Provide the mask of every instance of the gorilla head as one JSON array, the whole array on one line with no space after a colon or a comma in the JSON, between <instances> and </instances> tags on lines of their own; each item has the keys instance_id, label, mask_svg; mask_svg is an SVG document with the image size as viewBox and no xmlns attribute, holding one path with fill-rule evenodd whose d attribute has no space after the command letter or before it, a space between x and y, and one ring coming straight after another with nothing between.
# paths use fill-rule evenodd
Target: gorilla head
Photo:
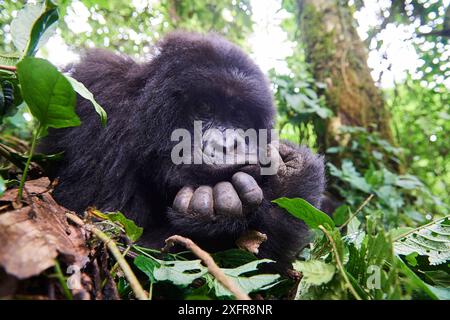
<instances>
[{"instance_id":1,"label":"gorilla head","mask_svg":"<svg viewBox=\"0 0 450 320\"><path fill-rule=\"evenodd\" d=\"M218 36L178 32L167 35L157 46L154 57L147 63L137 63L129 58L100 50L89 51L71 70L73 77L85 84L108 113L108 125L103 128L86 100L78 99L77 110L83 124L79 127L49 131L49 135L41 144L40 151L48 153L64 152L64 158L49 175L59 178L59 184L54 191L55 199L68 208L82 213L90 205L105 211L120 210L145 228L144 244L160 247L165 237L177 232L191 237L212 250L233 246L235 239L249 228L268 233L268 241L262 246L261 255L288 262L304 243L308 232L303 224L269 202L280 196L304 198L317 207L324 187L323 159L312 154L307 148L282 142L279 152L271 154L283 165L271 176L260 176L260 165L248 162L194 162L199 142L204 155L206 150L218 151L226 157L240 148L260 160L259 151L266 148L259 141L252 148L245 136L239 133L227 139L230 129L249 130L272 129L274 110L272 95L267 80L260 70L241 49ZM178 150L179 137L187 135L188 147ZM183 160L174 162L174 155ZM196 140L196 133L200 133L200 141Z\"/></svg>"},{"instance_id":2,"label":"gorilla head","mask_svg":"<svg viewBox=\"0 0 450 320\"><path fill-rule=\"evenodd\" d=\"M273 124L274 106L267 80L257 66L236 46L215 35L206 36L186 33L174 33L166 37L158 46L158 53L149 64L141 66L136 79L137 83L142 85L140 103L144 108L140 117L152 122L142 129L142 155L146 155L145 163L161 168L157 177L159 186L164 186L163 193L176 192L185 185L211 184L231 178L230 173L236 172L236 167L231 163L227 165L209 165L202 160L202 165L196 165L191 157L187 157L184 164L174 164L170 156L177 141L171 141L170 137L176 129L186 129L192 139L190 146L194 147L194 121L201 121L201 133L213 129L222 134L228 129L241 129L245 131L249 129L271 129ZM213 144L217 147L223 147L224 154L230 151L224 139L209 139L203 135L203 150ZM157 148L148 148L148 144L157 146ZM196 149L190 154L194 156ZM238 142L232 141L233 145Z\"/></svg>"}]
</instances>

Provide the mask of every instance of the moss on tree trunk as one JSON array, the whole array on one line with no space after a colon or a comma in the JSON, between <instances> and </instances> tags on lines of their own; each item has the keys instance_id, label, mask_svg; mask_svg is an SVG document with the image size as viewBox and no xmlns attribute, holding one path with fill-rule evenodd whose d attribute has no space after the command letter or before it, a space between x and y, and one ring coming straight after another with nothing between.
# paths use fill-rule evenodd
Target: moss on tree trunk
<instances>
[{"instance_id":1,"label":"moss on tree trunk","mask_svg":"<svg viewBox=\"0 0 450 320\"><path fill-rule=\"evenodd\" d=\"M370 73L367 63L367 52L364 44L357 34L349 7L338 0L298 0L299 9L299 17L302 40L305 44L307 60L311 64L313 73L316 80L326 83L327 88L325 93L328 105L333 111L335 116L328 121L326 133L322 142L326 147L338 144L337 130L340 125L360 126L366 128L370 131L378 131L382 137L391 142L392 138L389 114L386 109L381 92L375 85Z\"/></svg>"}]
</instances>

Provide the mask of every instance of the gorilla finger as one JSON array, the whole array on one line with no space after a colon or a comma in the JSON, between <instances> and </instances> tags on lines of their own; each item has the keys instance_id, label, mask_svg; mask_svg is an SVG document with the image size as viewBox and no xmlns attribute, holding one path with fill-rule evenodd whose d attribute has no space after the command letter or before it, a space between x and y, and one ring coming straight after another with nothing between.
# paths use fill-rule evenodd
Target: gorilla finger
<instances>
[{"instance_id":1,"label":"gorilla finger","mask_svg":"<svg viewBox=\"0 0 450 320\"><path fill-rule=\"evenodd\" d=\"M207 186L201 186L196 189L191 199L188 211L194 214L201 215L213 215L214 211L213 206L213 192L211 187Z\"/></svg>"},{"instance_id":2,"label":"gorilla finger","mask_svg":"<svg viewBox=\"0 0 450 320\"><path fill-rule=\"evenodd\" d=\"M278 147L278 151L283 160L288 159L294 152L295 154L295 149L288 145L288 144L281 142L280 142Z\"/></svg>"},{"instance_id":3,"label":"gorilla finger","mask_svg":"<svg viewBox=\"0 0 450 320\"><path fill-rule=\"evenodd\" d=\"M233 185L238 193L240 198L244 204L254 207L258 206L262 202L263 198L263 193L261 189L253 177L243 172L238 172L233 175L232 180Z\"/></svg>"},{"instance_id":4,"label":"gorilla finger","mask_svg":"<svg viewBox=\"0 0 450 320\"><path fill-rule=\"evenodd\" d=\"M179 212L186 213L188 212L189 205L194 193L194 189L190 186L186 186L179 190L179 191L175 197L174 201L173 202L173 209Z\"/></svg>"},{"instance_id":5,"label":"gorilla finger","mask_svg":"<svg viewBox=\"0 0 450 320\"><path fill-rule=\"evenodd\" d=\"M242 204L237 193L233 186L230 182L221 182L216 184L214 188L214 207L216 214L221 215L233 216L237 216L242 215Z\"/></svg>"},{"instance_id":6,"label":"gorilla finger","mask_svg":"<svg viewBox=\"0 0 450 320\"><path fill-rule=\"evenodd\" d=\"M284 174L286 170L286 165L279 151L273 144L269 144L268 146L268 150L270 157L271 161L273 161L272 167L276 168L277 172L277 174ZM281 148L281 143L280 146Z\"/></svg>"}]
</instances>

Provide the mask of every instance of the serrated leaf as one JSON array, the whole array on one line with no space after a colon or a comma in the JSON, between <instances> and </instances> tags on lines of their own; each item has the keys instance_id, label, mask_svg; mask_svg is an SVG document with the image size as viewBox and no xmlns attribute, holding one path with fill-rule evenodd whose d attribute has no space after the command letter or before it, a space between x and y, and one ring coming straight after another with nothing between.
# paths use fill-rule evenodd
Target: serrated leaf
<instances>
[{"instance_id":1,"label":"serrated leaf","mask_svg":"<svg viewBox=\"0 0 450 320\"><path fill-rule=\"evenodd\" d=\"M40 123L43 128L51 127L58 128L77 126L81 124L80 120L75 112L76 95L70 83L51 63L44 59L31 57L27 57L17 64L17 72L22 90L22 95L30 110L33 115Z\"/></svg>"},{"instance_id":2,"label":"serrated leaf","mask_svg":"<svg viewBox=\"0 0 450 320\"><path fill-rule=\"evenodd\" d=\"M201 264L201 260L181 261L176 260L174 261L165 261L153 258L154 259L142 255L135 258L134 263L139 269L147 275L152 282L164 281L168 281L176 285L184 287L190 285L194 280L202 277L208 272L207 268Z\"/></svg>"},{"instance_id":3,"label":"serrated leaf","mask_svg":"<svg viewBox=\"0 0 450 320\"><path fill-rule=\"evenodd\" d=\"M93 95L82 83L71 77L66 75L66 77L69 81L71 84L73 88L79 95L88 100L92 103L95 109L95 110L99 115L101 120L102 126L106 126L107 118L107 114L105 110L98 104Z\"/></svg>"},{"instance_id":4,"label":"serrated leaf","mask_svg":"<svg viewBox=\"0 0 450 320\"><path fill-rule=\"evenodd\" d=\"M450 260L450 217L446 217L426 225L409 231L403 236L398 236L394 244L395 253L402 255L408 255L414 252L427 257L431 265L436 265L444 263Z\"/></svg>"},{"instance_id":5,"label":"serrated leaf","mask_svg":"<svg viewBox=\"0 0 450 320\"><path fill-rule=\"evenodd\" d=\"M17 49L22 52L33 52L44 45L56 30L56 22L58 19L58 15L55 7L47 0L46 3L30 4L26 4L23 9L19 11L16 18L11 22L11 33L13 42Z\"/></svg>"},{"instance_id":6,"label":"serrated leaf","mask_svg":"<svg viewBox=\"0 0 450 320\"><path fill-rule=\"evenodd\" d=\"M335 225L333 221L327 214L316 208L303 199L299 198L295 198L291 199L287 198L280 198L272 201L282 208L286 210L291 214L297 218L303 220L309 227L313 229L317 229L321 225L325 227L328 226L334 229Z\"/></svg>"},{"instance_id":7,"label":"serrated leaf","mask_svg":"<svg viewBox=\"0 0 450 320\"><path fill-rule=\"evenodd\" d=\"M303 276L301 281L313 285L320 285L328 283L332 279L334 275L336 270L334 265L328 264L320 260L310 260L308 261L298 261L294 262L293 266L295 270L301 272Z\"/></svg>"},{"instance_id":8,"label":"serrated leaf","mask_svg":"<svg viewBox=\"0 0 450 320\"><path fill-rule=\"evenodd\" d=\"M206 267L201 264L201 260L181 261L160 261L160 266L155 268L153 274L155 281L169 281L176 285L183 286L187 286L191 284L194 280L200 278L205 275L208 271Z\"/></svg>"},{"instance_id":9,"label":"serrated leaf","mask_svg":"<svg viewBox=\"0 0 450 320\"><path fill-rule=\"evenodd\" d=\"M244 293L249 293L260 290L266 290L277 284L277 280L281 277L279 275L273 274L261 274L250 276L244 276L244 274L251 272L256 271L259 264L273 262L272 260L266 259L259 260L253 261L246 264L236 268L230 269L223 268L222 271L236 283ZM214 289L216 296L220 297L225 296L232 296L232 294L215 279L208 285Z\"/></svg>"}]
</instances>

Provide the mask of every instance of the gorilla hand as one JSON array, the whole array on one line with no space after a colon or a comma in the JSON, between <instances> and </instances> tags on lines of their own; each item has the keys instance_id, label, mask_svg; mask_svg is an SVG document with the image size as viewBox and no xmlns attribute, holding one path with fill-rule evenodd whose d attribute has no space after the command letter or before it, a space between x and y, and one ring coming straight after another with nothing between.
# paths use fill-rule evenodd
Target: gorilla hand
<instances>
[{"instance_id":1,"label":"gorilla hand","mask_svg":"<svg viewBox=\"0 0 450 320\"><path fill-rule=\"evenodd\" d=\"M190 186L183 187L176 195L173 203L172 210L169 210L169 217L172 223L182 232L189 235L194 234L201 234L205 236L219 235L223 233L237 234L243 231L247 226L247 215L251 214L261 203L263 199L263 192L253 177L243 172L238 172L233 175L231 183L226 181L217 183L214 187L208 186L200 186L195 189Z\"/></svg>"},{"instance_id":2,"label":"gorilla hand","mask_svg":"<svg viewBox=\"0 0 450 320\"><path fill-rule=\"evenodd\" d=\"M298 197L305 199L314 206L318 206L320 198L324 188L324 176L323 159L319 156L314 155L308 148L297 146L288 142L280 141L278 150L273 147L270 150L271 155L278 163L278 169L276 174L268 177L266 186L264 189L264 194L268 200L272 200L281 197L293 198Z\"/></svg>"}]
</instances>

